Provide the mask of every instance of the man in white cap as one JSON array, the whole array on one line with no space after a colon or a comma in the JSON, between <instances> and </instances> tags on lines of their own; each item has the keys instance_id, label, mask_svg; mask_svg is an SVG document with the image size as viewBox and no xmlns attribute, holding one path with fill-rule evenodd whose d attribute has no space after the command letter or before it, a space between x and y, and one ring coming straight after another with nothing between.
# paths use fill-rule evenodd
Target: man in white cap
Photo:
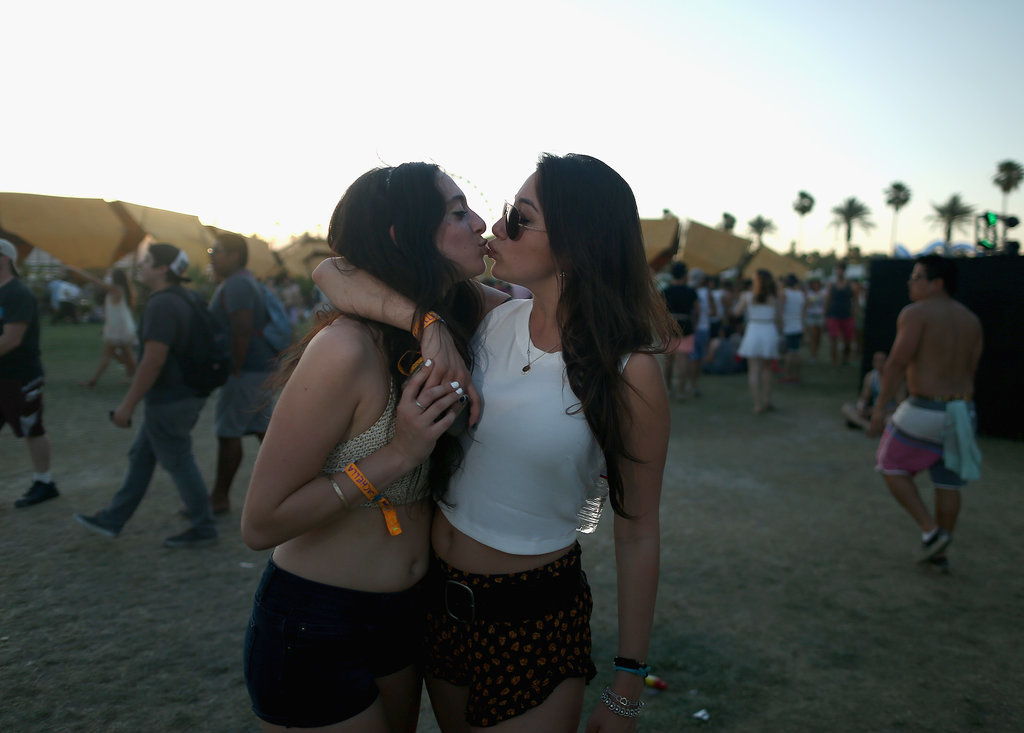
<instances>
[{"instance_id":1,"label":"man in white cap","mask_svg":"<svg viewBox=\"0 0 1024 733\"><path fill-rule=\"evenodd\" d=\"M0 239L0 431L5 424L10 424L15 436L26 440L34 470L34 482L25 494L15 502L15 507L24 508L60 496L50 474L51 444L42 422L43 410L42 393L44 378L39 346L40 327L37 300L31 291L21 282L16 268L17 252L13 244L5 239Z\"/></svg>"},{"instance_id":2,"label":"man in white cap","mask_svg":"<svg viewBox=\"0 0 1024 733\"><path fill-rule=\"evenodd\" d=\"M116 537L133 514L148 489L154 469L158 463L169 473L183 501L192 527L163 541L164 546L173 548L202 546L216 542L217 532L208 501L206 487L192 452L191 433L206 399L197 395L185 382L181 358L193 336L193 313L189 295L179 284L186 281L189 262L186 254L172 244L152 244L138 268L138 280L152 291L140 321L139 335L142 351L132 383L119 406L111 412L110 419L120 428L129 428L135 408L141 400L145 405L144 419L129 450L129 464L121 487L106 508L91 516L75 514L76 521L95 532L111 538Z\"/></svg>"}]
</instances>

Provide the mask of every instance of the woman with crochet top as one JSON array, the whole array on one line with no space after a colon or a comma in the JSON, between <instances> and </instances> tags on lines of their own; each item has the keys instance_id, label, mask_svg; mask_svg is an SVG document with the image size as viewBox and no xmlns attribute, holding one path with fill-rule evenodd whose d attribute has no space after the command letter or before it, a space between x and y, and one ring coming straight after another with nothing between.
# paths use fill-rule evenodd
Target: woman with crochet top
<instances>
[{"instance_id":1,"label":"woman with crochet top","mask_svg":"<svg viewBox=\"0 0 1024 733\"><path fill-rule=\"evenodd\" d=\"M432 509L431 490L443 492L459 449L457 439L439 440L467 399L458 384L425 385L434 365L427 362L402 386L418 346L409 332L366 318L334 315L328 315L291 354L282 371L283 388L254 468L241 520L242 538L253 549L275 548L257 590L245 644L245 676L255 712L267 731L290 728L391 733L416 730L422 681L417 667L422 631ZM482 307L481 295L465 281L481 273L485 226L452 179L430 163L412 163L369 171L351 184L333 213L328 238L331 249L353 266L379 278L409 301L419 329L434 330L434 319L444 319L462 355Z\"/></svg>"},{"instance_id":2,"label":"woman with crochet top","mask_svg":"<svg viewBox=\"0 0 1024 733\"><path fill-rule=\"evenodd\" d=\"M509 300L486 311L474 337L472 376L480 395L463 439L464 457L435 513L424 671L435 714L444 733L494 728L498 731L576 731L581 716L584 687L597 673L591 654L590 619L593 604L576 541L577 516L589 487L606 477L613 509L618 589L618 650L609 684L589 719L587 731L633 731L640 711L659 570L659 500L669 432L668 400L654 353L678 333L654 287L646 261L635 200L629 185L605 163L585 155L544 156L493 229L487 252L494 259L493 276L529 288L532 300ZM409 322L415 309L361 273L344 274L324 263L313 277L335 305L361 312L373 312L396 324ZM429 383L467 376L442 327L423 333L423 353L436 361Z\"/></svg>"}]
</instances>

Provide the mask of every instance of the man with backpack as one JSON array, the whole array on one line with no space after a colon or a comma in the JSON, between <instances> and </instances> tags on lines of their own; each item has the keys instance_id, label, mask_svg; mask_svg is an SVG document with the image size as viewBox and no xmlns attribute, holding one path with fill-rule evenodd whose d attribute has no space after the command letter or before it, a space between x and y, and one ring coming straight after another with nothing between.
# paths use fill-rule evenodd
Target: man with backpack
<instances>
[{"instance_id":1,"label":"man with backpack","mask_svg":"<svg viewBox=\"0 0 1024 733\"><path fill-rule=\"evenodd\" d=\"M152 290L138 328L141 353L133 380L120 405L110 412L110 419L118 427L129 428L137 404L144 401L144 417L129 452L129 464L121 487L106 508L91 516L75 514L76 521L92 531L111 538L116 537L137 508L148 488L155 468L158 463L170 474L183 502L191 525L189 529L164 540L164 546L174 548L208 545L217 541L217 534L204 483L193 454L190 434L207 399L188 383L184 363L189 354L195 351L193 342L207 337L197 316L203 309L198 296L183 288L189 263L186 254L172 244L152 244L138 267L138 280Z\"/></svg>"},{"instance_id":2,"label":"man with backpack","mask_svg":"<svg viewBox=\"0 0 1024 733\"><path fill-rule=\"evenodd\" d=\"M270 419L273 395L266 385L275 368L277 353L290 342L291 329L286 312L277 297L255 279L247 268L248 248L246 240L238 234L220 231L209 253L213 270L220 283L213 295L209 307L215 318L229 334L234 368L219 393L216 409L216 432L218 443L216 481L209 498L214 514L225 514L230 510L229 490L243 458L242 437L254 434L262 442ZM278 310L285 323L286 334L282 341L272 334L276 325L272 314Z\"/></svg>"}]
</instances>

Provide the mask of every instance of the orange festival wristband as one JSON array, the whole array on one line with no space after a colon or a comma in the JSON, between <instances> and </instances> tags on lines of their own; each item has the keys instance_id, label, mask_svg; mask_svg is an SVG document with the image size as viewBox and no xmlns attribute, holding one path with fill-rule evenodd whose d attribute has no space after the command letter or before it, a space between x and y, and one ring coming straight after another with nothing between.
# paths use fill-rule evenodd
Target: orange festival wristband
<instances>
[{"instance_id":1,"label":"orange festival wristband","mask_svg":"<svg viewBox=\"0 0 1024 733\"><path fill-rule=\"evenodd\" d=\"M367 499L377 504L382 511L389 533L393 536L401 534L402 530L400 526L396 511L387 498L381 495L353 461L345 467L344 472Z\"/></svg>"},{"instance_id":2,"label":"orange festival wristband","mask_svg":"<svg viewBox=\"0 0 1024 733\"><path fill-rule=\"evenodd\" d=\"M419 339L427 327L438 321L445 323L444 319L440 317L435 311L430 311L425 314L421 323L413 329L412 334L415 338Z\"/></svg>"}]
</instances>

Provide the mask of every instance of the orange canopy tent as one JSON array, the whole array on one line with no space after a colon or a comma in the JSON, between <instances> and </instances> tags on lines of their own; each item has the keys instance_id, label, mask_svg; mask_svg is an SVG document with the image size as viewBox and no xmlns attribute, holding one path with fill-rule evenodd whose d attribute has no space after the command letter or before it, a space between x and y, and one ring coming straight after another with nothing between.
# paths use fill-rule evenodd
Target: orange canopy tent
<instances>
[{"instance_id":1,"label":"orange canopy tent","mask_svg":"<svg viewBox=\"0 0 1024 733\"><path fill-rule=\"evenodd\" d=\"M750 247L750 240L690 220L685 235L681 260L690 268L699 268L709 275L720 273L730 268L738 266Z\"/></svg>"},{"instance_id":2,"label":"orange canopy tent","mask_svg":"<svg viewBox=\"0 0 1024 733\"><path fill-rule=\"evenodd\" d=\"M647 262L653 271L657 271L663 268L672 258L678 250L680 241L680 221L674 214L657 219L641 219L641 225Z\"/></svg>"},{"instance_id":3,"label":"orange canopy tent","mask_svg":"<svg viewBox=\"0 0 1024 733\"><path fill-rule=\"evenodd\" d=\"M214 235L196 216L119 201L110 204L113 209L122 209L154 241L172 244L185 252L192 266L204 267L208 260L207 250L213 245Z\"/></svg>"},{"instance_id":4,"label":"orange canopy tent","mask_svg":"<svg viewBox=\"0 0 1024 733\"><path fill-rule=\"evenodd\" d=\"M790 274L794 274L802 280L806 277L809 267L803 263L786 255L778 253L766 246L761 245L744 268L742 273L744 278L752 278L757 269L766 269L776 278Z\"/></svg>"},{"instance_id":5,"label":"orange canopy tent","mask_svg":"<svg viewBox=\"0 0 1024 733\"><path fill-rule=\"evenodd\" d=\"M82 268L106 268L122 256L133 251L145 237L146 233L135 221L102 199L60 197L20 193L0 193L0 229L13 235L27 245L38 248L66 263Z\"/></svg>"}]
</instances>

